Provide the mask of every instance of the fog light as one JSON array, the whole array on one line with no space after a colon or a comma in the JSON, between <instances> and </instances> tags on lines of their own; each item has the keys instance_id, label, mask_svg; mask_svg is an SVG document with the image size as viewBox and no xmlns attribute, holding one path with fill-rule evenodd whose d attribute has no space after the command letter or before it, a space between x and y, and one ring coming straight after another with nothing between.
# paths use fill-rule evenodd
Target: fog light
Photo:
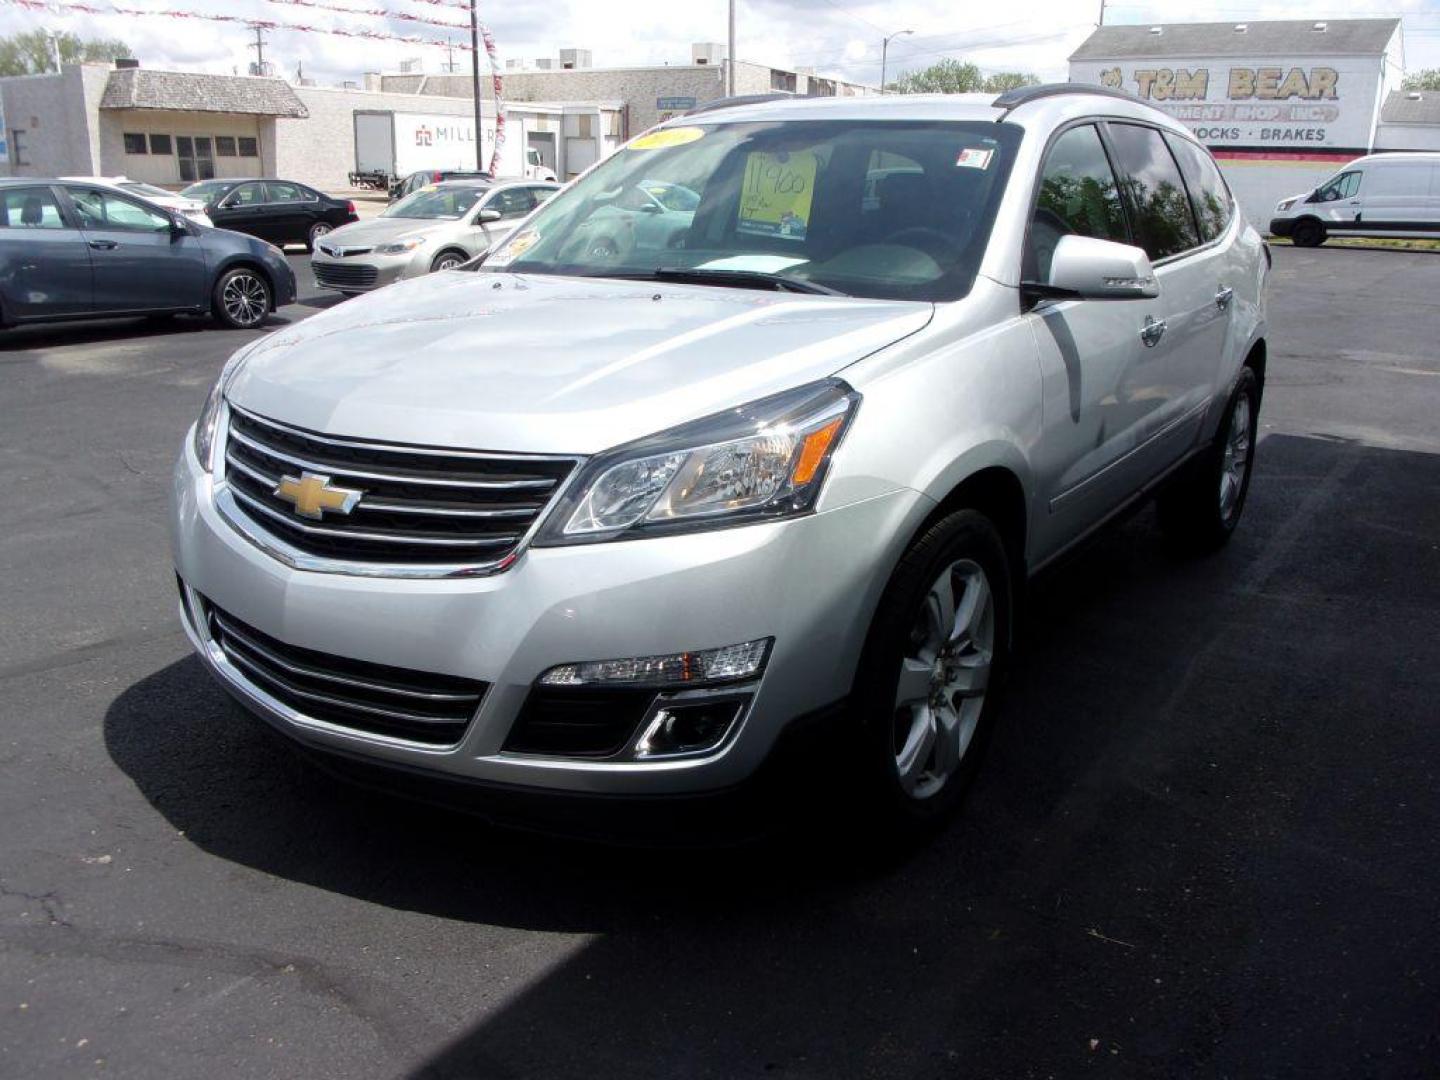
<instances>
[{"instance_id":1,"label":"fog light","mask_svg":"<svg viewBox=\"0 0 1440 1080\"><path fill-rule=\"evenodd\" d=\"M773 638L764 639L707 650L645 657L564 664L550 669L540 677L539 684L549 686L625 685L636 686L670 686L703 685L747 680L757 677L763 670Z\"/></svg>"},{"instance_id":2,"label":"fog light","mask_svg":"<svg viewBox=\"0 0 1440 1080\"><path fill-rule=\"evenodd\" d=\"M665 757L703 753L720 745L727 736L741 713L747 699L730 697L692 702L674 701L664 703L653 715L635 746L635 758Z\"/></svg>"}]
</instances>

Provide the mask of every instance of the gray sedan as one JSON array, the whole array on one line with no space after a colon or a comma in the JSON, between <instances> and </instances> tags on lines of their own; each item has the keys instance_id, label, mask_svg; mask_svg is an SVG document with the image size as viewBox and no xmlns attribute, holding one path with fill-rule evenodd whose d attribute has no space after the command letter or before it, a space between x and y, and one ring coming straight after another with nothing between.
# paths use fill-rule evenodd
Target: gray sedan
<instances>
[{"instance_id":1,"label":"gray sedan","mask_svg":"<svg viewBox=\"0 0 1440 1080\"><path fill-rule=\"evenodd\" d=\"M316 243L311 263L317 285L350 294L373 290L401 279L456 267L504 239L531 211L561 187L554 182L461 180L426 187L390 205L380 216L336 229Z\"/></svg>"}]
</instances>

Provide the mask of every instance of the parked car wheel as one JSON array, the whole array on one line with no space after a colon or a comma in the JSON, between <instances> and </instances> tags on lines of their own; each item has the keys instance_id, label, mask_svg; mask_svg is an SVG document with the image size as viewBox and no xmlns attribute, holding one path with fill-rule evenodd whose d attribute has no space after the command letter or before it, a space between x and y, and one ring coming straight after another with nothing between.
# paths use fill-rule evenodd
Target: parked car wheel
<instances>
[{"instance_id":1,"label":"parked car wheel","mask_svg":"<svg viewBox=\"0 0 1440 1080\"><path fill-rule=\"evenodd\" d=\"M914 832L938 821L958 803L978 767L980 752L994 710L995 688L1008 660L1013 604L1010 566L1003 541L993 522L976 510L962 509L941 519L912 544L892 577L875 616L855 684L860 736L857 764L863 790L868 792L869 823L885 834Z\"/></svg>"},{"instance_id":2,"label":"parked car wheel","mask_svg":"<svg viewBox=\"0 0 1440 1080\"><path fill-rule=\"evenodd\" d=\"M469 260L464 253L452 250L439 252L432 262L431 272L437 272L454 269Z\"/></svg>"},{"instance_id":3,"label":"parked car wheel","mask_svg":"<svg viewBox=\"0 0 1440 1080\"><path fill-rule=\"evenodd\" d=\"M313 251L315 245L319 238L331 232L333 227L329 223L323 222L317 222L311 226L308 232L307 250Z\"/></svg>"},{"instance_id":4,"label":"parked car wheel","mask_svg":"<svg viewBox=\"0 0 1440 1080\"><path fill-rule=\"evenodd\" d=\"M1326 238L1326 231L1321 223L1313 219L1304 219L1296 223L1292 232L1292 242L1295 246L1311 248L1323 244Z\"/></svg>"},{"instance_id":5,"label":"parked car wheel","mask_svg":"<svg viewBox=\"0 0 1440 1080\"><path fill-rule=\"evenodd\" d=\"M227 271L216 283L212 296L212 311L217 320L232 329L250 329L260 325L271 310L271 292L269 284L258 271L244 266Z\"/></svg>"},{"instance_id":6,"label":"parked car wheel","mask_svg":"<svg viewBox=\"0 0 1440 1080\"><path fill-rule=\"evenodd\" d=\"M1252 368L1246 367L1242 372L1215 441L1156 502L1161 527L1172 539L1186 549L1197 551L1214 550L1226 542L1237 525L1244 507L1253 466L1260 400L1260 384Z\"/></svg>"}]
</instances>

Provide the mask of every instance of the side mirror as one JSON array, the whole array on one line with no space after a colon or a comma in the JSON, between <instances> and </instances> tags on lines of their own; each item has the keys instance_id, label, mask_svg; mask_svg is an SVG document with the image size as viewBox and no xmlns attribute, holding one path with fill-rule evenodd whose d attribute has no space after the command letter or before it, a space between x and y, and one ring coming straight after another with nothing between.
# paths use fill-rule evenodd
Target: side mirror
<instances>
[{"instance_id":1,"label":"side mirror","mask_svg":"<svg viewBox=\"0 0 1440 1080\"><path fill-rule=\"evenodd\" d=\"M476 221L482 224L495 222L500 220L503 215L499 210L491 208L484 208L479 211Z\"/></svg>"},{"instance_id":2,"label":"side mirror","mask_svg":"<svg viewBox=\"0 0 1440 1080\"><path fill-rule=\"evenodd\" d=\"M170 220L170 230L173 235L185 235L190 233L188 221L181 215L173 215Z\"/></svg>"},{"instance_id":3,"label":"side mirror","mask_svg":"<svg viewBox=\"0 0 1440 1080\"><path fill-rule=\"evenodd\" d=\"M1022 282L1022 289L1036 299L1057 299L1122 300L1152 299L1159 296L1159 287L1147 254L1138 247L1073 234L1061 237L1053 253L1048 282Z\"/></svg>"}]
</instances>

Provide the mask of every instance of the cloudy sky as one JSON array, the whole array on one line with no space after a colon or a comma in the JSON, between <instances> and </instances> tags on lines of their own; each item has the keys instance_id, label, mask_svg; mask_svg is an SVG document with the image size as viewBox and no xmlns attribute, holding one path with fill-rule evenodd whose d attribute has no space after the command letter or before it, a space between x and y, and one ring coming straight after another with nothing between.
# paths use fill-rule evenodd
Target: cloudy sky
<instances>
[{"instance_id":1,"label":"cloudy sky","mask_svg":"<svg viewBox=\"0 0 1440 1080\"><path fill-rule=\"evenodd\" d=\"M925 66L943 57L968 58L987 70L1024 70L1063 80L1068 53L1084 38L1098 15L1100 0L1024 0L991 8L945 0L739 0L737 53L743 58L789 67L810 66L857 81L878 83L881 37L907 28L915 33L891 42L890 72ZM725 39L726 0L693 0L664 4L649 0L552 0L546 3L481 1L481 18L491 26L503 59L551 56L567 45L592 49L595 65L688 63L691 42ZM225 72L246 70L253 33L240 24L126 14L60 14L73 0L55 0L47 13L19 9L0 0L0 34L41 27L125 39L147 67ZM184 12L262 19L297 26L370 31L437 42L469 40L462 0L112 0L129 11ZM1440 67L1440 0L1350 0L1342 4L1263 0L1192 0L1183 7L1185 20L1306 19L1401 15L1404 19L1407 68ZM305 74L327 84L357 78L364 70L394 70L403 59L420 58L425 71L444 71L448 51L436 45L370 41L277 28L267 33L266 56L289 78L301 64ZM1176 22L1178 5L1115 0L1106 6L1106 22ZM398 12L457 26L452 29L395 19ZM111 0L80 0L109 11ZM464 65L468 57L456 49L455 63Z\"/></svg>"}]
</instances>

